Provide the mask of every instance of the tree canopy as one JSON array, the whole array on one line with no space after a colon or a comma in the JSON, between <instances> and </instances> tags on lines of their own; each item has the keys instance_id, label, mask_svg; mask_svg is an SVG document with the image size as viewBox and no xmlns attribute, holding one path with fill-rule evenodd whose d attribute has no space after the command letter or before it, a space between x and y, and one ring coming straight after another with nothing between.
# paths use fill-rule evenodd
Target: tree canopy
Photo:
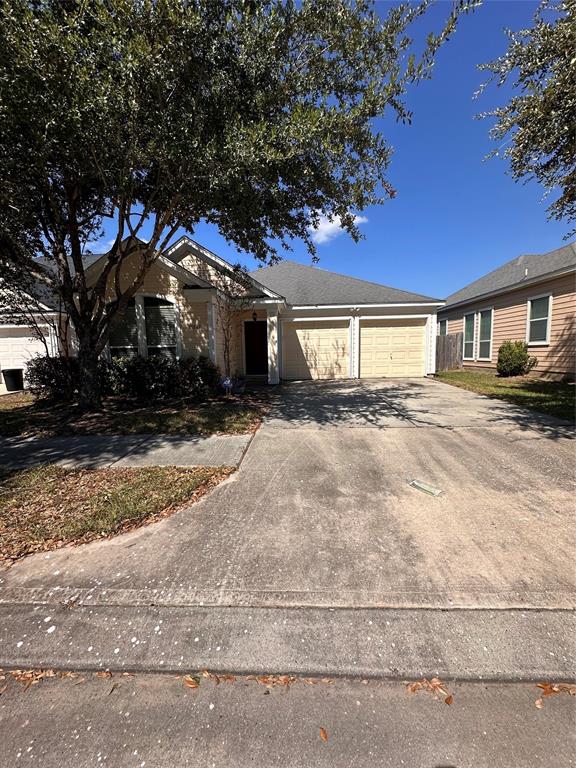
<instances>
[{"instance_id":1,"label":"tree canopy","mask_svg":"<svg viewBox=\"0 0 576 768\"><path fill-rule=\"evenodd\" d=\"M481 65L481 69L492 73L490 80L500 86L507 83L513 86L513 95L508 103L482 115L497 118L490 135L503 146L492 154L502 155L509 160L511 173L515 180L536 180L543 185L548 195L560 192L547 208L551 218L573 222L576 216L576 0L543 0L536 13L533 27L515 32L507 29L508 45L506 53L492 62Z\"/></svg>"},{"instance_id":2,"label":"tree canopy","mask_svg":"<svg viewBox=\"0 0 576 768\"><path fill-rule=\"evenodd\" d=\"M459 0L449 7L442 30L428 36L423 52L415 59L408 29L426 11L432 0L391 6L381 19L369 0L95 0L0 0L0 254L6 279L33 278L51 286L62 301L78 337L79 355L93 360L105 347L110 319L125 308L152 263L180 227L192 233L200 220L215 224L225 238L264 261L275 257L274 240L287 246L291 238L300 238L314 251L310 229L321 216L338 217L353 239L359 237L353 213L395 194L385 174L392 152L383 135L374 129L373 119L390 110L402 121L411 117L402 99L409 85L430 74L437 49L455 28L458 15L475 2ZM104 221L115 237L96 284L88 284L82 254L102 234ZM139 249L142 267L129 287L121 289L117 279L115 299L106 298L106 285L134 249ZM145 248L137 238L147 231Z\"/></svg>"}]
</instances>

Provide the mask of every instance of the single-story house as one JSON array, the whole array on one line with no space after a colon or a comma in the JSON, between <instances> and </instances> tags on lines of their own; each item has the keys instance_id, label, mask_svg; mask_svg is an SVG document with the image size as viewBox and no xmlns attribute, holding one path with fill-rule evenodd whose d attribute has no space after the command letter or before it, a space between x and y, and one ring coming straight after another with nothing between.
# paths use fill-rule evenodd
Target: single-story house
<instances>
[{"instance_id":1,"label":"single-story house","mask_svg":"<svg viewBox=\"0 0 576 768\"><path fill-rule=\"evenodd\" d=\"M545 254L519 256L450 295L446 300L446 305L438 313L438 334L443 335L463 332L462 355L464 368L495 369L500 345L507 340L526 340L530 355L537 358L537 365L533 370L533 375L575 378L576 367L576 244L572 243Z\"/></svg>"},{"instance_id":2,"label":"single-story house","mask_svg":"<svg viewBox=\"0 0 576 768\"><path fill-rule=\"evenodd\" d=\"M207 355L224 371L227 351L232 372L272 384L285 380L384 377L422 377L435 372L436 314L444 302L438 299L385 286L285 260L246 274L239 280L233 266L186 236L161 255L146 275L144 282L123 316L110 331L109 355L136 354L144 355L169 354L178 358ZM41 351L26 329L18 328L15 344L14 329L3 325L0 329L0 369L23 365L34 352ZM135 253L122 265L121 282L127 284L139 264ZM102 257L92 258L86 272L89 281L97 278ZM235 296L233 317L226 310L226 294ZM225 331L226 323L232 323L232 333Z\"/></svg>"}]
</instances>

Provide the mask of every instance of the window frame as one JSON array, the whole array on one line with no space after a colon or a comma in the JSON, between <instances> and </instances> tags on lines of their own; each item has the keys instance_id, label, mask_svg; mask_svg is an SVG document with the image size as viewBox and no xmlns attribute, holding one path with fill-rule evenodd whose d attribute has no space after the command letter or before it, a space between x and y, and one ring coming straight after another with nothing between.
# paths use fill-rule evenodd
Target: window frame
<instances>
[{"instance_id":1,"label":"window frame","mask_svg":"<svg viewBox=\"0 0 576 768\"><path fill-rule=\"evenodd\" d=\"M475 352L477 353L474 359L477 361L488 362L492 362L494 324L494 306L485 307L476 311L477 317L477 322L475 328L477 328L477 340L475 332ZM480 357L480 343L488 340L484 339L481 339L481 313L490 311L491 321L489 344L490 342L490 351L488 357Z\"/></svg>"},{"instance_id":2,"label":"window frame","mask_svg":"<svg viewBox=\"0 0 576 768\"><path fill-rule=\"evenodd\" d=\"M468 361L475 361L476 343L476 311L470 312L463 315L463 331L462 354L462 359ZM466 318L471 317L473 318L473 334L472 341L466 341ZM466 356L466 346L467 342L468 344L472 343L472 356Z\"/></svg>"},{"instance_id":3,"label":"window frame","mask_svg":"<svg viewBox=\"0 0 576 768\"><path fill-rule=\"evenodd\" d=\"M440 336L444 336L448 335L448 320L446 319L442 319L438 320L438 335ZM445 329L444 333L442 333L442 324L444 324Z\"/></svg>"},{"instance_id":4,"label":"window frame","mask_svg":"<svg viewBox=\"0 0 576 768\"><path fill-rule=\"evenodd\" d=\"M167 294L162 294L150 292L139 293L134 296L136 321L137 343L135 347L130 347L129 349L135 349L137 356L144 357L148 357L148 347L150 346L156 349L173 349L175 346L175 359L180 360L182 352L182 337L180 321L180 308L176 296ZM175 337L175 345L149 345L146 332L145 305L144 298L154 298L164 300L173 305L174 309ZM127 347L122 347L112 346L108 341L107 348L107 352L109 359L111 356L111 349L128 349Z\"/></svg>"},{"instance_id":5,"label":"window frame","mask_svg":"<svg viewBox=\"0 0 576 768\"><path fill-rule=\"evenodd\" d=\"M553 305L553 296L551 292L532 296L527 299L526 332L526 342L529 347L546 346L550 346L550 340ZM543 299L548 297L548 312L546 330L546 339L539 341L530 341L531 315L532 302L539 299ZM537 318L534 320L542 320L545 318Z\"/></svg>"}]
</instances>

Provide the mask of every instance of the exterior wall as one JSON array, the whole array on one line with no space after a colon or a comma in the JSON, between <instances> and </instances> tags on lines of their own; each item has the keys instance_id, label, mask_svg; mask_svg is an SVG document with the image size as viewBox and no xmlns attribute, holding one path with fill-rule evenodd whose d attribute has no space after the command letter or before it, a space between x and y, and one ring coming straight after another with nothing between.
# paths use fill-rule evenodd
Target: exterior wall
<instances>
[{"instance_id":1,"label":"exterior wall","mask_svg":"<svg viewBox=\"0 0 576 768\"><path fill-rule=\"evenodd\" d=\"M154 263L144 278L143 284L137 293L141 295L152 295L164 297L175 302L177 310L177 318L180 336L180 353L183 358L209 354L208 302L204 296L202 300L195 300L195 291L185 290L183 282L167 272L162 265ZM125 289L137 274L139 265L139 256L135 254L123 263L121 273L121 288ZM114 296L114 277L110 276L107 290L107 299L111 300Z\"/></svg>"},{"instance_id":2,"label":"exterior wall","mask_svg":"<svg viewBox=\"0 0 576 768\"><path fill-rule=\"evenodd\" d=\"M550 294L552 298L552 313L549 344L530 345L529 353L538 359L538 364L533 370L533 375L566 375L574 377L576 369L576 280L574 272L479 301L475 301L453 309L438 311L438 320L448 319L447 334L454 333L464 330L464 315L481 310L493 308L492 351L491 361L463 360L464 368L488 369L495 370L499 346L506 340L527 340L527 330L528 300L538 296ZM476 337L478 333L476 316L475 321Z\"/></svg>"}]
</instances>

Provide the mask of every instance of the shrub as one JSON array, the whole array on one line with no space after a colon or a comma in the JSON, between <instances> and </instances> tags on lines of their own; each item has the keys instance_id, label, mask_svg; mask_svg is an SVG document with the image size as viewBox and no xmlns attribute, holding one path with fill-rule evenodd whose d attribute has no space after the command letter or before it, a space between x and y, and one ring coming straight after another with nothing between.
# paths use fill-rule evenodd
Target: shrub
<instances>
[{"instance_id":1,"label":"shrub","mask_svg":"<svg viewBox=\"0 0 576 768\"><path fill-rule=\"evenodd\" d=\"M178 362L170 357L160 355L151 357L137 357L121 358L113 362L117 384L117 393L142 401L162 400L181 395L181 380Z\"/></svg>"},{"instance_id":2,"label":"shrub","mask_svg":"<svg viewBox=\"0 0 576 768\"><path fill-rule=\"evenodd\" d=\"M203 382L211 395L218 392L221 378L221 374L218 366L205 356L200 356L198 359L198 363L200 370L200 375Z\"/></svg>"},{"instance_id":3,"label":"shrub","mask_svg":"<svg viewBox=\"0 0 576 768\"><path fill-rule=\"evenodd\" d=\"M26 377L28 385L32 393L40 398L56 402L72 402L79 387L80 378L77 358L71 357L51 357L39 355L32 358L28 363L26 371Z\"/></svg>"},{"instance_id":4,"label":"shrub","mask_svg":"<svg viewBox=\"0 0 576 768\"><path fill-rule=\"evenodd\" d=\"M208 358L202 357L178 361L168 356L136 357L125 356L101 361L98 368L102 395L114 395L147 402L184 396L200 401L217 391L220 377L219 370ZM27 371L27 378L31 391L41 398L53 401L73 402L79 388L80 374L77 359L39 356L30 361Z\"/></svg>"},{"instance_id":5,"label":"shrub","mask_svg":"<svg viewBox=\"0 0 576 768\"><path fill-rule=\"evenodd\" d=\"M497 370L499 375L504 377L524 375L528 373L537 363L537 358L529 356L527 343L523 341L511 341L507 340L501 345L498 353Z\"/></svg>"}]
</instances>

